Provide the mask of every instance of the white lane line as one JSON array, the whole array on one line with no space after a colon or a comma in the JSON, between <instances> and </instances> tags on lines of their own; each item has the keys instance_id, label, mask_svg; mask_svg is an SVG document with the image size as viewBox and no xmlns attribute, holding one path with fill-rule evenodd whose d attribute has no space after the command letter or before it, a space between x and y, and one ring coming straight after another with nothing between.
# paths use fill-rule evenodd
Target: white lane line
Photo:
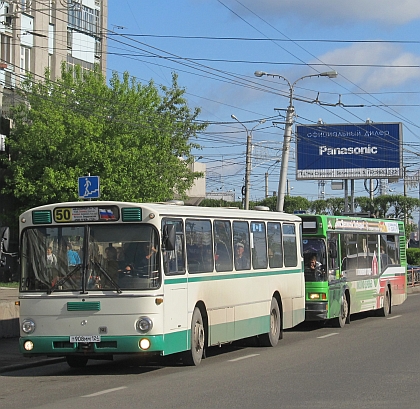
<instances>
[{"instance_id":1,"label":"white lane line","mask_svg":"<svg viewBox=\"0 0 420 409\"><path fill-rule=\"evenodd\" d=\"M322 336L316 337L319 339L321 339L329 337L336 335L338 335L338 333L332 333Z\"/></svg>"},{"instance_id":2,"label":"white lane line","mask_svg":"<svg viewBox=\"0 0 420 409\"><path fill-rule=\"evenodd\" d=\"M239 361L245 359L251 358L252 357L259 356L259 354L251 354L249 355L248 355L238 358L230 360L227 361L230 362L234 362Z\"/></svg>"},{"instance_id":3,"label":"white lane line","mask_svg":"<svg viewBox=\"0 0 420 409\"><path fill-rule=\"evenodd\" d=\"M403 315L395 315L397 316L387 317L388 320L390 320L401 317Z\"/></svg>"},{"instance_id":4,"label":"white lane line","mask_svg":"<svg viewBox=\"0 0 420 409\"><path fill-rule=\"evenodd\" d=\"M93 397L99 396L105 394L120 390L128 388L126 386L122 386L117 388L109 389L97 392L92 394L81 396L82 398Z\"/></svg>"}]
</instances>

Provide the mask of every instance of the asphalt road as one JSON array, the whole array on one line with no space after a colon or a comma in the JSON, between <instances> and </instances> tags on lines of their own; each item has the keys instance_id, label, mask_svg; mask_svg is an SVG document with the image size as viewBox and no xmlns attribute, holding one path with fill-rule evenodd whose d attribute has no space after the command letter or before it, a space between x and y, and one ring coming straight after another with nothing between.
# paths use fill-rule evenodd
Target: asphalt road
<instances>
[{"instance_id":1,"label":"asphalt road","mask_svg":"<svg viewBox=\"0 0 420 409\"><path fill-rule=\"evenodd\" d=\"M5 409L26 407L44 409L86 407L90 409L125 408L230 408L293 408L352 409L356 408L409 409L419 407L420 356L418 352L420 335L420 293L410 294L403 306L394 307L392 315L386 318L366 314L352 315L352 323L343 329L305 325L286 331L283 339L276 348L262 348L250 345L233 345L210 349L209 357L197 368L183 367L175 358L146 361L130 357L119 358L112 362L90 362L85 369L70 369L65 362L1 373L0 408Z\"/></svg>"}]
</instances>

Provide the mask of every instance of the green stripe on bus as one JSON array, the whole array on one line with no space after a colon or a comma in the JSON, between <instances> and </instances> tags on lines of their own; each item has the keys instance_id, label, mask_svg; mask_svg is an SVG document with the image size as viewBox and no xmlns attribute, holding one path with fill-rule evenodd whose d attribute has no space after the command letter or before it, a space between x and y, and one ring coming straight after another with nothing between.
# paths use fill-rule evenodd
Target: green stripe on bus
<instances>
[{"instance_id":1,"label":"green stripe on bus","mask_svg":"<svg viewBox=\"0 0 420 409\"><path fill-rule=\"evenodd\" d=\"M255 272L237 273L233 273L225 274L221 272L219 273L207 273L210 274L205 276L191 275L191 273L188 277L184 276L175 278L165 277L165 284L180 284L190 282L200 282L220 280L238 279L245 278L250 278L266 276L271 276L291 274L301 273L301 270L297 269L295 270L285 270L265 271ZM200 274L206 274L205 272Z\"/></svg>"}]
</instances>

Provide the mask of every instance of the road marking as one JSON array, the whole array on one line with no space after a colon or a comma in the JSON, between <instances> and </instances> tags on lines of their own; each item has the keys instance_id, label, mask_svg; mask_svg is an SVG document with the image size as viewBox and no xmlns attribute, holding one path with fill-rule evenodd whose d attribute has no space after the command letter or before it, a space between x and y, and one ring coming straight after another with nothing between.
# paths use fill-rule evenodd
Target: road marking
<instances>
[{"instance_id":1,"label":"road marking","mask_svg":"<svg viewBox=\"0 0 420 409\"><path fill-rule=\"evenodd\" d=\"M88 395L81 396L82 398L93 397L94 397L105 394L120 390L128 388L126 386L122 386L117 388L109 389L98 392Z\"/></svg>"},{"instance_id":2,"label":"road marking","mask_svg":"<svg viewBox=\"0 0 420 409\"><path fill-rule=\"evenodd\" d=\"M234 362L239 361L245 359L251 358L252 357L259 356L259 354L251 354L249 355L248 355L238 358L230 360L227 361L230 362Z\"/></svg>"},{"instance_id":3,"label":"road marking","mask_svg":"<svg viewBox=\"0 0 420 409\"><path fill-rule=\"evenodd\" d=\"M386 319L390 320L401 317L401 315L397 315L395 316L389 317Z\"/></svg>"},{"instance_id":4,"label":"road marking","mask_svg":"<svg viewBox=\"0 0 420 409\"><path fill-rule=\"evenodd\" d=\"M316 337L319 339L321 339L329 337L340 334L338 333L332 333L322 336Z\"/></svg>"}]
</instances>

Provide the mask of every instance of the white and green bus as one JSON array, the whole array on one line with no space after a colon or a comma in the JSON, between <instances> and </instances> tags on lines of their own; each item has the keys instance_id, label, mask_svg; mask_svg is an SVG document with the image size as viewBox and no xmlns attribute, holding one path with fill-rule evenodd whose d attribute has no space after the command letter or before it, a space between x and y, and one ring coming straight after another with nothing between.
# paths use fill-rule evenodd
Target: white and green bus
<instances>
[{"instance_id":1,"label":"white and green bus","mask_svg":"<svg viewBox=\"0 0 420 409\"><path fill-rule=\"evenodd\" d=\"M207 347L256 336L262 346L275 346L282 335L282 330L300 324L305 319L305 292L301 232L301 220L298 216L264 211L195 207L172 204L107 202L99 201L51 204L31 209L20 216L20 351L27 357L39 355L64 356L71 367L83 367L91 359L108 359L117 354L181 354L183 362L188 365L199 365Z\"/></svg>"}]
</instances>

